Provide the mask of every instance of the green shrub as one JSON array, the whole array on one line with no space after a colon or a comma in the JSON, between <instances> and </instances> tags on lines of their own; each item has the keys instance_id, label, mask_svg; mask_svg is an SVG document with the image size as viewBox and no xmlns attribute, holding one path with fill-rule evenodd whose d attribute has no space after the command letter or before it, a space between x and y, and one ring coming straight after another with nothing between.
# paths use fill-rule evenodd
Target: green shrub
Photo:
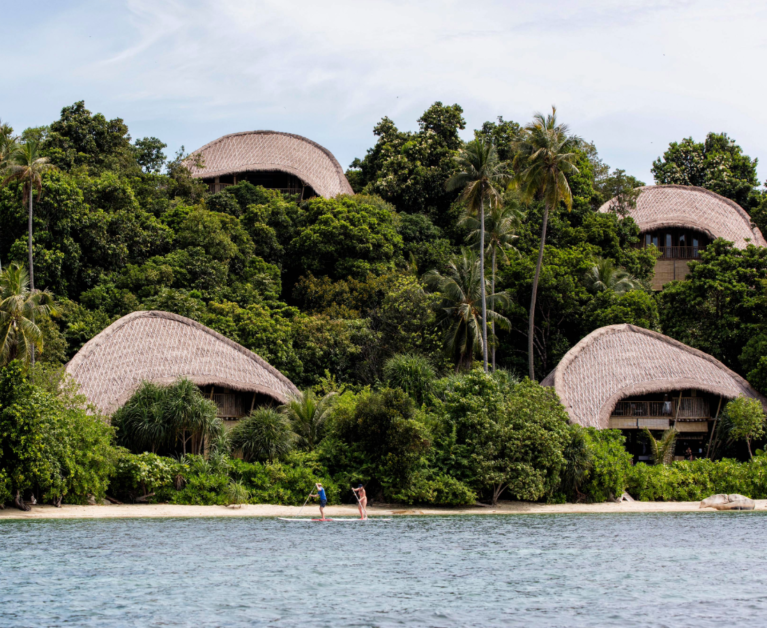
<instances>
[{"instance_id":1,"label":"green shrub","mask_svg":"<svg viewBox=\"0 0 767 628\"><path fill-rule=\"evenodd\" d=\"M643 501L699 501L714 494L725 493L730 494L735 493L756 499L767 499L767 455L758 453L751 461L744 463L731 459L724 459L717 461L702 459L691 461L678 461L666 466L638 464L631 469L628 478L628 492L636 499Z\"/></svg>"},{"instance_id":2,"label":"green shrub","mask_svg":"<svg viewBox=\"0 0 767 628\"><path fill-rule=\"evenodd\" d=\"M153 492L164 491L163 496L173 489L175 478L184 471L183 465L171 458L163 457L150 453L134 454L124 451L118 457L110 484L109 490L114 498L130 501Z\"/></svg>"},{"instance_id":3,"label":"green shrub","mask_svg":"<svg viewBox=\"0 0 767 628\"><path fill-rule=\"evenodd\" d=\"M111 444L113 429L100 417L88 413L84 397L77 395L72 387L65 382L61 388L54 387L52 392L31 382L17 360L0 370L0 504L27 490L33 490L42 501L77 503L86 503L90 494L100 499L104 496L115 458L115 450Z\"/></svg>"},{"instance_id":4,"label":"green shrub","mask_svg":"<svg viewBox=\"0 0 767 628\"><path fill-rule=\"evenodd\" d=\"M226 494L227 505L237 505L248 502L249 497L249 492L240 482L230 481L227 487Z\"/></svg>"},{"instance_id":5,"label":"green shrub","mask_svg":"<svg viewBox=\"0 0 767 628\"><path fill-rule=\"evenodd\" d=\"M326 471L316 461L316 457L310 454L295 454L282 463L269 464L251 463L236 459L232 461L231 476L243 485L250 493L249 503L264 503L290 505L302 505L310 493L315 490L315 483L321 482L325 488L329 503L334 504L340 503L340 491L337 484L328 476Z\"/></svg>"},{"instance_id":6,"label":"green shrub","mask_svg":"<svg viewBox=\"0 0 767 628\"><path fill-rule=\"evenodd\" d=\"M731 427L729 436L734 440L746 440L749 458L752 458L751 441L762 437L765 432L765 413L760 401L754 398L749 398L742 395L729 402L723 411L729 419Z\"/></svg>"},{"instance_id":7,"label":"green shrub","mask_svg":"<svg viewBox=\"0 0 767 628\"><path fill-rule=\"evenodd\" d=\"M385 381L390 387L403 389L417 404L423 403L432 389L436 376L435 370L426 357L410 354L396 354L385 363L383 371Z\"/></svg>"},{"instance_id":8,"label":"green shrub","mask_svg":"<svg viewBox=\"0 0 767 628\"><path fill-rule=\"evenodd\" d=\"M630 473L632 468L632 455L625 450L625 438L619 430L598 430L594 428L586 428L585 434L588 446L591 451L591 466L582 483L582 490L592 501L601 502L608 500L611 496L618 497L626 490Z\"/></svg>"},{"instance_id":9,"label":"green shrub","mask_svg":"<svg viewBox=\"0 0 767 628\"><path fill-rule=\"evenodd\" d=\"M386 388L378 392L363 391L359 394L345 393L337 399L327 435L318 448L319 459L327 466L337 483L342 486L348 486L357 481L365 482L370 496L382 493L387 499L408 483L411 474L420 468L430 445L426 428L416 417L412 400L403 390Z\"/></svg>"},{"instance_id":10,"label":"green shrub","mask_svg":"<svg viewBox=\"0 0 767 628\"><path fill-rule=\"evenodd\" d=\"M227 493L230 480L228 476L221 474L202 474L189 476L182 490L172 492L168 501L173 504L206 505L224 505L228 504Z\"/></svg>"},{"instance_id":11,"label":"green shrub","mask_svg":"<svg viewBox=\"0 0 767 628\"><path fill-rule=\"evenodd\" d=\"M274 462L289 453L295 443L296 437L291 430L290 424L287 418L272 408L257 408L247 417L238 422L236 426L230 431L230 441L232 449L241 451L245 460L265 461Z\"/></svg>"},{"instance_id":12,"label":"green shrub","mask_svg":"<svg viewBox=\"0 0 767 628\"><path fill-rule=\"evenodd\" d=\"M395 496L395 500L410 504L420 504L438 506L463 506L473 504L477 501L477 494L468 486L462 482L446 474L437 474L431 477L419 472L414 475L409 485Z\"/></svg>"}]
</instances>

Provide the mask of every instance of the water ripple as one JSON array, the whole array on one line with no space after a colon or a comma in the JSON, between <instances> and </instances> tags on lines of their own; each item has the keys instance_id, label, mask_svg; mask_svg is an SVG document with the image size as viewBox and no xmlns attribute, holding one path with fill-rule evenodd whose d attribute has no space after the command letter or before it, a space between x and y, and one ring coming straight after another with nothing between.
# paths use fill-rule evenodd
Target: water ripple
<instances>
[{"instance_id":1,"label":"water ripple","mask_svg":"<svg viewBox=\"0 0 767 628\"><path fill-rule=\"evenodd\" d=\"M413 625L435 627L477 626L574 627L719 626L750 622L758 625L767 608L767 563L758 548L767 519L764 513L665 514L435 517L402 518L353 526L288 523L273 519L163 519L0 522L0 626L278 626L389 627Z\"/></svg>"}]
</instances>

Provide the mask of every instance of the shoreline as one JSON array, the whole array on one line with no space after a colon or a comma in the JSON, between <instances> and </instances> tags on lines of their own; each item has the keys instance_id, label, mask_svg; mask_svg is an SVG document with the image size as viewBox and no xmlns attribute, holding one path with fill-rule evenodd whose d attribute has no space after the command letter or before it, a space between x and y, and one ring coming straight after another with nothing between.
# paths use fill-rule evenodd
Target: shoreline
<instances>
[{"instance_id":1,"label":"shoreline","mask_svg":"<svg viewBox=\"0 0 767 628\"><path fill-rule=\"evenodd\" d=\"M31 511L25 512L9 507L0 511L0 520L114 519L147 518L273 517L297 517L301 507L264 504L244 505L240 508L231 508L224 506L207 506L156 504L133 504L111 505L67 505L57 508L49 505L33 506ZM712 508L700 509L699 502L635 502L587 504L542 504L526 502L502 502L496 507L475 506L462 508L425 508L390 505L372 506L367 509L370 519L380 516L447 516L549 514L605 514L697 512L718 512ZM355 517L359 515L355 505L342 505L326 507L326 517ZM303 509L302 518L319 517L317 505ZM767 509L767 500L756 500L756 511Z\"/></svg>"}]
</instances>

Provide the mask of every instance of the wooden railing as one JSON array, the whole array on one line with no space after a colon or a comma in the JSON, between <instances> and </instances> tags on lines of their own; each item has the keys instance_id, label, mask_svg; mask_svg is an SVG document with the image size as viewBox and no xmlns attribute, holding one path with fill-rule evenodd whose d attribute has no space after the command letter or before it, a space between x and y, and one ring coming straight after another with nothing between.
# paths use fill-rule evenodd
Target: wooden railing
<instances>
[{"instance_id":1,"label":"wooden railing","mask_svg":"<svg viewBox=\"0 0 767 628\"><path fill-rule=\"evenodd\" d=\"M215 393L211 396L213 401L217 407L217 416L222 418L226 417L235 418L239 418L245 415L242 404L242 400L238 395L229 393Z\"/></svg>"},{"instance_id":2,"label":"wooden railing","mask_svg":"<svg viewBox=\"0 0 767 628\"><path fill-rule=\"evenodd\" d=\"M657 246L658 249L661 254L660 259L699 259L702 248L701 247L687 246Z\"/></svg>"},{"instance_id":3,"label":"wooden railing","mask_svg":"<svg viewBox=\"0 0 767 628\"><path fill-rule=\"evenodd\" d=\"M642 417L678 419L707 419L711 416L708 400L700 397L683 397L677 413L678 398L668 401L634 401L626 400L618 402L612 412L613 417Z\"/></svg>"}]
</instances>

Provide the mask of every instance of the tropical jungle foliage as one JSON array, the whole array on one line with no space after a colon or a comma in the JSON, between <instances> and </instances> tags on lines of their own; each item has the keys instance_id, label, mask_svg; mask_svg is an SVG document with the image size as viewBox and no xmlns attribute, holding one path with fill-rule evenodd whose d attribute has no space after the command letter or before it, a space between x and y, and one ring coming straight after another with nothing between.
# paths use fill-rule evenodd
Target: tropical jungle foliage
<instances>
[{"instance_id":1,"label":"tropical jungle foliage","mask_svg":"<svg viewBox=\"0 0 767 628\"><path fill-rule=\"evenodd\" d=\"M346 172L356 195L303 200L242 182L214 194L190 175L184 150L169 159L160 138L131 138L126 122L90 112L82 101L66 107L50 125L18 131L0 123L0 303L0 502L21 504L31 496L58 503L102 498L164 500L179 503L302 502L314 482L321 479L332 502L351 501L350 482L366 482L371 498L418 503L461 504L505 498L541 500L608 499L628 490L641 498L673 498L690 476L727 491L759 496L764 424L747 408L724 412L712 457L755 454L747 464L728 459L630 467L619 433L571 427L555 395L537 384L581 338L603 325L627 323L654 329L713 355L767 394L767 249L715 241L691 266L689 277L653 294L648 288L657 254L654 248L637 248L640 232L628 214L642 182L600 160L596 147L572 134L555 111L524 124L500 118L484 123L467 143L462 107L436 102L423 113L414 132L401 131L386 117L375 127L376 144ZM258 408L229 434L193 384L182 381L164 389L146 383L108 423L87 410L82 399L54 374L88 341L117 318L140 309L161 309L195 319L259 354L304 390L283 408ZM703 186L738 202L763 229L767 229L767 196L756 180L756 163L727 134L709 134L701 144L689 138L671 144L652 166L656 182ZM618 199L613 213L596 212L613 196Z\"/></svg>"}]
</instances>

